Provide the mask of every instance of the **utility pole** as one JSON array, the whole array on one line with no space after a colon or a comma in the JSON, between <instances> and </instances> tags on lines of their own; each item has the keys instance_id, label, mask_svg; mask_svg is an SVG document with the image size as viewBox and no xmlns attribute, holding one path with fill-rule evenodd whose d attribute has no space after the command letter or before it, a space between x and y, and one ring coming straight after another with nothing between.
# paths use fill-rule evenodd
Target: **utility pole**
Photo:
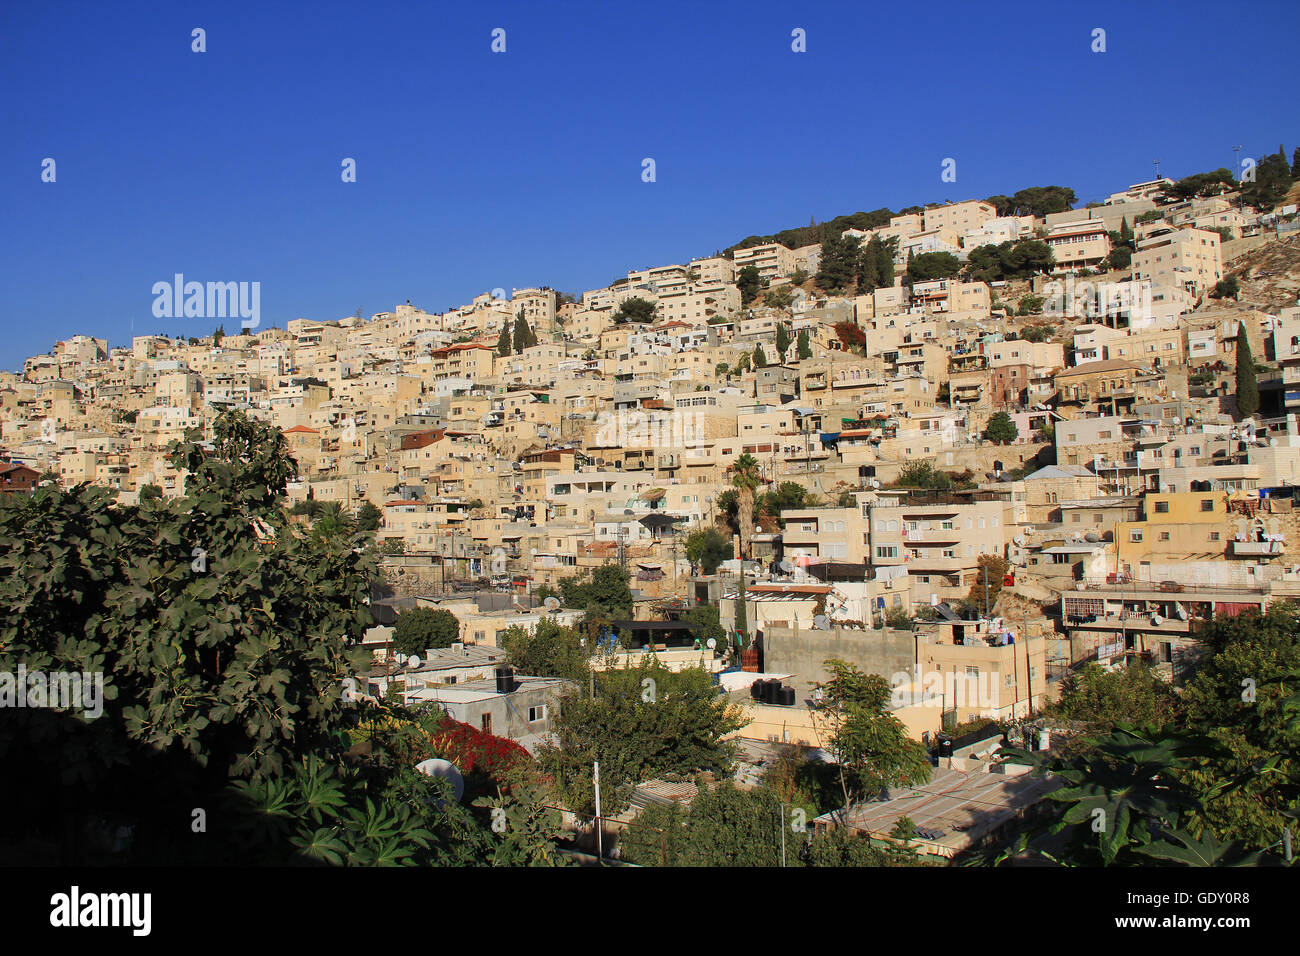
<instances>
[{"instance_id":1,"label":"utility pole","mask_svg":"<svg viewBox=\"0 0 1300 956\"><path fill-rule=\"evenodd\" d=\"M594 777L595 799L598 858L603 864L603 829L601 819L600 781L599 772L599 761L594 761Z\"/></svg>"}]
</instances>

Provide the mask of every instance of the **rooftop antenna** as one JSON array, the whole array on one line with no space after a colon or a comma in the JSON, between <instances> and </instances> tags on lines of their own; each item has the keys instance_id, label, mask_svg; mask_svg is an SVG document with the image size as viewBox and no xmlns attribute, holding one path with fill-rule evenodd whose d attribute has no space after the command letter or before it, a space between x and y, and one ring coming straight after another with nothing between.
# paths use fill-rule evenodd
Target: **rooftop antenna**
<instances>
[{"instance_id":1,"label":"rooftop antenna","mask_svg":"<svg viewBox=\"0 0 1300 956\"><path fill-rule=\"evenodd\" d=\"M1155 179L1158 180L1160 179L1160 172L1159 170L1161 161L1163 160L1158 159L1154 160L1155 174Z\"/></svg>"},{"instance_id":2,"label":"rooftop antenna","mask_svg":"<svg viewBox=\"0 0 1300 956\"><path fill-rule=\"evenodd\" d=\"M1234 178L1240 179L1240 175L1241 169L1239 159L1240 151L1245 147L1242 145L1237 145L1232 147L1234 154Z\"/></svg>"}]
</instances>

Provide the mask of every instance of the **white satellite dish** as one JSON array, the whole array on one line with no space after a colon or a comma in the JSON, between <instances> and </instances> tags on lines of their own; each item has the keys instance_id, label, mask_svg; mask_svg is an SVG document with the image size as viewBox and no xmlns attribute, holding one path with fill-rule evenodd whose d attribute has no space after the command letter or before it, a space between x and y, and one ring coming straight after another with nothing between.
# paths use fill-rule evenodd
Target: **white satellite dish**
<instances>
[{"instance_id":1,"label":"white satellite dish","mask_svg":"<svg viewBox=\"0 0 1300 956\"><path fill-rule=\"evenodd\" d=\"M418 668L422 662L418 655L411 655L407 660L407 666L411 668Z\"/></svg>"},{"instance_id":2,"label":"white satellite dish","mask_svg":"<svg viewBox=\"0 0 1300 956\"><path fill-rule=\"evenodd\" d=\"M463 776L457 767L449 761L439 758L430 758L416 765L416 770L427 776L445 780L451 785L456 801L460 800L464 792L464 780Z\"/></svg>"},{"instance_id":3,"label":"white satellite dish","mask_svg":"<svg viewBox=\"0 0 1300 956\"><path fill-rule=\"evenodd\" d=\"M347 678L342 681L342 700L349 703L357 701L360 696L357 683L353 678Z\"/></svg>"},{"instance_id":4,"label":"white satellite dish","mask_svg":"<svg viewBox=\"0 0 1300 956\"><path fill-rule=\"evenodd\" d=\"M552 596L546 598L544 602L545 609L550 612L554 612L559 610L561 606L561 602L559 598Z\"/></svg>"},{"instance_id":5,"label":"white satellite dish","mask_svg":"<svg viewBox=\"0 0 1300 956\"><path fill-rule=\"evenodd\" d=\"M815 615L813 621L813 627L816 629L827 629L828 625L828 618L824 615Z\"/></svg>"},{"instance_id":6,"label":"white satellite dish","mask_svg":"<svg viewBox=\"0 0 1300 956\"><path fill-rule=\"evenodd\" d=\"M1025 539L1022 535L1018 535L1013 538L1014 544L1018 547L1024 547L1025 543Z\"/></svg>"},{"instance_id":7,"label":"white satellite dish","mask_svg":"<svg viewBox=\"0 0 1300 956\"><path fill-rule=\"evenodd\" d=\"M711 650L715 649L717 645L717 642L715 638L709 638L706 643L707 648Z\"/></svg>"}]
</instances>

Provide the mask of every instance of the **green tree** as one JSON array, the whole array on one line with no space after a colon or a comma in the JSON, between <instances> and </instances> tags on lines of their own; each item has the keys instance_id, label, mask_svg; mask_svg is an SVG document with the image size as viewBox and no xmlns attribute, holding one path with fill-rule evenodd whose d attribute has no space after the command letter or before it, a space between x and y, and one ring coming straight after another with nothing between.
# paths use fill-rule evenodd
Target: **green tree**
<instances>
[{"instance_id":1,"label":"green tree","mask_svg":"<svg viewBox=\"0 0 1300 956\"><path fill-rule=\"evenodd\" d=\"M522 307L515 319L513 338L513 350L515 354L520 354L526 349L536 343L536 339L525 318Z\"/></svg>"},{"instance_id":2,"label":"green tree","mask_svg":"<svg viewBox=\"0 0 1300 956\"><path fill-rule=\"evenodd\" d=\"M502 329L498 339L497 350L498 356L505 357L511 355L512 349L512 340L509 320L507 316L503 321Z\"/></svg>"},{"instance_id":3,"label":"green tree","mask_svg":"<svg viewBox=\"0 0 1300 956\"><path fill-rule=\"evenodd\" d=\"M801 329L799 333L797 341L798 357L800 361L812 358L813 353L809 343L808 333L806 329Z\"/></svg>"},{"instance_id":4,"label":"green tree","mask_svg":"<svg viewBox=\"0 0 1300 956\"><path fill-rule=\"evenodd\" d=\"M419 858L432 863L438 840L421 845L416 830L430 828L433 812L406 822L390 800L391 764L366 763L365 777L343 777L342 760L359 712L344 703L342 682L369 658L357 645L372 619L367 602L375 569L372 556L343 542L316 539L286 519L284 485L297 471L280 431L232 410L214 419L210 441L193 431L169 450L170 461L188 472L184 497L137 506L117 504L111 491L84 485L67 492L53 487L0 500L0 670L83 671L103 674L102 713L96 720L45 708L10 708L0 726L0 760L29 782L6 808L22 815L27 836L50 847L49 858L84 865L95 849L80 840L62 845L60 833L86 833L102 815L136 828L136 838L125 858L133 862L249 862L293 858L349 863L401 862L372 838L392 819L412 837L406 845ZM230 840L196 842L178 822L189 818L194 805L221 807ZM302 816L295 814L295 792L308 794ZM371 830L336 833L340 820Z\"/></svg>"},{"instance_id":5,"label":"green tree","mask_svg":"<svg viewBox=\"0 0 1300 956\"><path fill-rule=\"evenodd\" d=\"M824 718L827 723L827 748L837 763L844 808L887 787L924 784L930 779L931 768L926 752L920 743L910 738L905 725L887 710L891 700L891 689L887 680L879 675L865 674L853 665L837 658L824 662L833 679L818 684L824 695Z\"/></svg>"},{"instance_id":6,"label":"green tree","mask_svg":"<svg viewBox=\"0 0 1300 956\"><path fill-rule=\"evenodd\" d=\"M916 255L908 262L907 270L910 280L915 282L954 277L962 271L962 262L950 252L932 252Z\"/></svg>"},{"instance_id":7,"label":"green tree","mask_svg":"<svg viewBox=\"0 0 1300 956\"><path fill-rule=\"evenodd\" d=\"M1292 178L1290 168L1280 147L1279 152L1261 158L1255 168L1255 181L1241 184L1241 199L1243 203L1253 206L1262 212L1270 210L1284 199L1291 186Z\"/></svg>"},{"instance_id":8,"label":"green tree","mask_svg":"<svg viewBox=\"0 0 1300 956\"><path fill-rule=\"evenodd\" d=\"M731 557L732 549L730 541L714 528L698 528L687 536L684 551L693 568L697 568L704 574L709 575L714 574L721 563Z\"/></svg>"},{"instance_id":9,"label":"green tree","mask_svg":"<svg viewBox=\"0 0 1300 956\"><path fill-rule=\"evenodd\" d=\"M1277 602L1263 614L1248 612L1232 617L1214 617L1200 633L1201 660L1179 699L1186 709L1188 727L1220 743L1227 753L1216 760L1207 760L1183 776L1204 802L1199 823L1221 839L1238 840L1257 850L1276 844L1285 825L1295 827L1295 808L1300 805L1300 661L1300 615L1294 602Z\"/></svg>"},{"instance_id":10,"label":"green tree","mask_svg":"<svg viewBox=\"0 0 1300 956\"><path fill-rule=\"evenodd\" d=\"M1248 336L1243 324L1239 324L1239 329L1237 337L1236 373L1237 406L1239 418L1243 419L1251 417L1259 410L1260 401L1254 361Z\"/></svg>"},{"instance_id":11,"label":"green tree","mask_svg":"<svg viewBox=\"0 0 1300 956\"><path fill-rule=\"evenodd\" d=\"M639 297L632 297L621 303L613 318L615 322L626 321L641 323L650 323L654 321L657 315L658 306L649 300Z\"/></svg>"},{"instance_id":12,"label":"green tree","mask_svg":"<svg viewBox=\"0 0 1300 956\"><path fill-rule=\"evenodd\" d=\"M592 651L587 648L582 632L578 628L561 625L548 618L543 618L531 630L515 625L500 632L497 645L506 650L509 662L518 672L533 676L561 678L573 681L580 687L586 687L590 676Z\"/></svg>"},{"instance_id":13,"label":"green tree","mask_svg":"<svg viewBox=\"0 0 1300 956\"><path fill-rule=\"evenodd\" d=\"M1086 723L1091 730L1105 732L1119 724L1171 728L1179 722L1181 712L1178 695L1168 682L1157 676L1149 666L1138 664L1109 672L1093 661L1063 680L1060 702L1053 708L1066 718Z\"/></svg>"},{"instance_id":14,"label":"green tree","mask_svg":"<svg viewBox=\"0 0 1300 956\"><path fill-rule=\"evenodd\" d=\"M460 639L460 623L453 613L445 609L416 607L399 613L394 627L393 644L397 652L405 654L423 654L426 649L446 648Z\"/></svg>"},{"instance_id":15,"label":"green tree","mask_svg":"<svg viewBox=\"0 0 1300 956\"><path fill-rule=\"evenodd\" d=\"M588 574L584 571L576 575L560 578L557 582L565 607L584 610L596 620L607 621L631 618L633 601L629 584L629 572L616 563L606 563Z\"/></svg>"},{"instance_id":16,"label":"green tree","mask_svg":"<svg viewBox=\"0 0 1300 956\"><path fill-rule=\"evenodd\" d=\"M145 501L160 499L163 497L163 492L160 486L150 483L144 485L139 488L138 499L142 505Z\"/></svg>"},{"instance_id":17,"label":"green tree","mask_svg":"<svg viewBox=\"0 0 1300 956\"><path fill-rule=\"evenodd\" d=\"M737 275L737 286L741 294L741 306L747 306L756 299L762 287L762 281L760 273L757 267L753 265L749 265L742 268Z\"/></svg>"},{"instance_id":18,"label":"green tree","mask_svg":"<svg viewBox=\"0 0 1300 956\"><path fill-rule=\"evenodd\" d=\"M1013 196L992 196L985 200L995 206L998 216L1021 215L1033 215L1041 219L1052 213L1062 212L1072 208L1077 201L1074 191L1070 187L1046 186L1044 187L1031 187L1017 191Z\"/></svg>"},{"instance_id":19,"label":"green tree","mask_svg":"<svg viewBox=\"0 0 1300 956\"><path fill-rule=\"evenodd\" d=\"M1024 316L1041 313L1044 300L1043 296L1031 295L1025 295L1020 301L1017 312L1018 315Z\"/></svg>"},{"instance_id":20,"label":"green tree","mask_svg":"<svg viewBox=\"0 0 1300 956\"><path fill-rule=\"evenodd\" d=\"M752 361L754 369L761 369L767 367L767 359L760 343L755 346Z\"/></svg>"},{"instance_id":21,"label":"green tree","mask_svg":"<svg viewBox=\"0 0 1300 956\"><path fill-rule=\"evenodd\" d=\"M691 608L681 618L691 625L691 633L702 648L707 648L707 644L710 639L715 640L715 649L725 648L727 641L726 633L720 622L720 611L716 605L704 605Z\"/></svg>"},{"instance_id":22,"label":"green tree","mask_svg":"<svg viewBox=\"0 0 1300 956\"><path fill-rule=\"evenodd\" d=\"M372 532L377 530L382 519L382 511L369 501L364 501L357 510L356 519L357 530L363 532Z\"/></svg>"},{"instance_id":23,"label":"green tree","mask_svg":"<svg viewBox=\"0 0 1300 956\"><path fill-rule=\"evenodd\" d=\"M711 675L701 668L690 668L674 673L652 658L636 666L602 671L595 675L596 695L587 697L579 688L564 697L559 714L552 724L555 740L542 746L537 757L541 770L553 779L558 797L580 816L594 813L593 762L600 762L603 813L614 816L626 808L635 784L664 774L723 773L731 769L735 747L723 739L746 723L742 713L725 695L720 695Z\"/></svg>"},{"instance_id":24,"label":"green tree","mask_svg":"<svg viewBox=\"0 0 1300 956\"><path fill-rule=\"evenodd\" d=\"M854 236L848 236L842 234L828 235L821 245L821 255L816 280L818 287L830 293L838 293L848 288L857 276L860 240Z\"/></svg>"},{"instance_id":25,"label":"green tree","mask_svg":"<svg viewBox=\"0 0 1300 956\"><path fill-rule=\"evenodd\" d=\"M1003 411L997 411L990 418L982 436L987 440L1000 444L1007 444L1015 441L1019 436L1018 428L1007 412Z\"/></svg>"},{"instance_id":26,"label":"green tree","mask_svg":"<svg viewBox=\"0 0 1300 956\"><path fill-rule=\"evenodd\" d=\"M913 461L903 467L894 483L895 487L907 487L937 491L946 491L952 489L952 479L948 473L937 469L927 461Z\"/></svg>"},{"instance_id":27,"label":"green tree","mask_svg":"<svg viewBox=\"0 0 1300 956\"><path fill-rule=\"evenodd\" d=\"M782 361L784 360L791 343L790 335L785 323L778 323L775 335L775 343L778 359Z\"/></svg>"}]
</instances>

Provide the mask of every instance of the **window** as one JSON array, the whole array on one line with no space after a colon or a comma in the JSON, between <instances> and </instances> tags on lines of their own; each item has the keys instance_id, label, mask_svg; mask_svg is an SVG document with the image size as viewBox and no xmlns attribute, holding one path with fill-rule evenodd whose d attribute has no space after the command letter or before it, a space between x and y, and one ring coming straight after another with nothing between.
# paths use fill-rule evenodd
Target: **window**
<instances>
[{"instance_id":1,"label":"window","mask_svg":"<svg viewBox=\"0 0 1300 956\"><path fill-rule=\"evenodd\" d=\"M534 722L546 719L546 705L544 704L528 708L528 722Z\"/></svg>"},{"instance_id":2,"label":"window","mask_svg":"<svg viewBox=\"0 0 1300 956\"><path fill-rule=\"evenodd\" d=\"M1211 499L1202 499L1200 503L1200 508L1201 512L1214 512L1214 501Z\"/></svg>"},{"instance_id":3,"label":"window","mask_svg":"<svg viewBox=\"0 0 1300 956\"><path fill-rule=\"evenodd\" d=\"M1169 513L1169 501L1157 501L1155 504L1155 511L1158 513Z\"/></svg>"},{"instance_id":4,"label":"window","mask_svg":"<svg viewBox=\"0 0 1300 956\"><path fill-rule=\"evenodd\" d=\"M1216 542L1220 541L1220 532L1215 531L1209 533L1209 541Z\"/></svg>"},{"instance_id":5,"label":"window","mask_svg":"<svg viewBox=\"0 0 1300 956\"><path fill-rule=\"evenodd\" d=\"M1130 530L1130 541L1135 543L1142 542L1143 538L1143 532L1136 530Z\"/></svg>"},{"instance_id":6,"label":"window","mask_svg":"<svg viewBox=\"0 0 1300 956\"><path fill-rule=\"evenodd\" d=\"M1170 541L1170 532L1159 532L1159 541Z\"/></svg>"}]
</instances>

